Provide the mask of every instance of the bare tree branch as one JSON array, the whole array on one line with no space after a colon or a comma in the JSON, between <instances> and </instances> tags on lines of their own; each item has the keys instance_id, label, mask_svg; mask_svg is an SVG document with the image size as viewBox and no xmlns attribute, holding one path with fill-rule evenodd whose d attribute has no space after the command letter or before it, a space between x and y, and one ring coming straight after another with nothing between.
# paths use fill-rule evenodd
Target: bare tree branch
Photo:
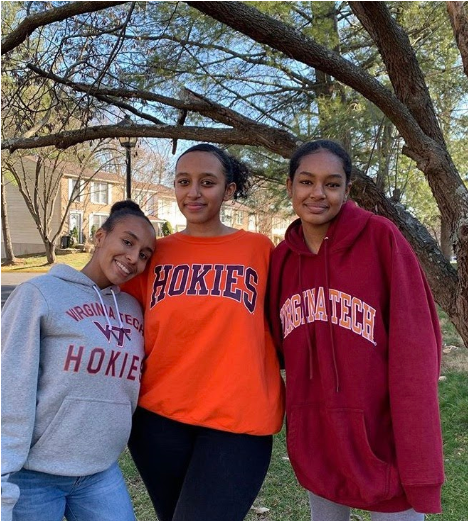
<instances>
[{"instance_id":1,"label":"bare tree branch","mask_svg":"<svg viewBox=\"0 0 468 521\"><path fill-rule=\"evenodd\" d=\"M298 142L293 135L282 129L275 129L267 125L261 124L226 107L210 100L186 88L182 89L180 100L139 90L113 89L99 88L86 84L76 83L43 70L29 63L29 68L40 75L65 85L79 92L84 92L108 103L124 108L141 117L160 125L165 125L161 121L154 117L140 112L129 105L119 102L117 98L135 98L148 101L154 101L184 111L191 111L196 112L215 121L235 128L240 131L244 131L250 135L256 135L256 144L263 142L265 147L272 150L271 141L275 142L274 152L283 155L288 154L290 150L297 146ZM180 136L170 135L175 140ZM166 129L177 128L166 125Z\"/></svg>"},{"instance_id":2,"label":"bare tree branch","mask_svg":"<svg viewBox=\"0 0 468 521\"><path fill-rule=\"evenodd\" d=\"M329 74L359 92L373 103L394 122L408 143L415 143L417 139L421 141L425 141L428 147L433 146L432 140L428 139L424 134L407 107L397 99L395 95L378 81L359 67L291 27L241 2L232 1L207 2L201 1L189 2L187 4L200 11L252 38L257 42L266 44L279 51L291 58Z\"/></svg>"},{"instance_id":3,"label":"bare tree branch","mask_svg":"<svg viewBox=\"0 0 468 521\"><path fill-rule=\"evenodd\" d=\"M122 1L78 1L76 2L71 2L64 6L54 9L50 9L42 13L32 15L24 19L15 30L10 33L2 40L1 49L1 55L8 53L19 45L29 37L35 29L56 22L61 21L79 14L98 11L104 9L117 5L127 3Z\"/></svg>"}]
</instances>

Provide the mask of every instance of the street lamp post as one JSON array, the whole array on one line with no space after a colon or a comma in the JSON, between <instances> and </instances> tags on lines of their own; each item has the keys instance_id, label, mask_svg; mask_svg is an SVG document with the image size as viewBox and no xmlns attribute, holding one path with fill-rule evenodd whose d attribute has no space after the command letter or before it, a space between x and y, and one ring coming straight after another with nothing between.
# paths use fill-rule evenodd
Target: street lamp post
<instances>
[{"instance_id":1,"label":"street lamp post","mask_svg":"<svg viewBox=\"0 0 468 521\"><path fill-rule=\"evenodd\" d=\"M127 199L131 199L131 149L136 146L137 138L135 137L119 137L119 141L122 146L126 149L126 191ZM132 123L129 116L127 114L119 124L119 125L124 126L128 126L132 125Z\"/></svg>"}]
</instances>

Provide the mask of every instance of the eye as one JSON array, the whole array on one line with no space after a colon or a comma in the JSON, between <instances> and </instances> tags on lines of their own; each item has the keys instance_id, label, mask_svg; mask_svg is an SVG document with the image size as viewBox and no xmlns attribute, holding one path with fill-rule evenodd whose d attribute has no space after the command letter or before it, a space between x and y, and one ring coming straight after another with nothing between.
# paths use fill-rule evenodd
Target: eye
<instances>
[{"instance_id":1,"label":"eye","mask_svg":"<svg viewBox=\"0 0 468 521\"><path fill-rule=\"evenodd\" d=\"M130 241L126 239L122 239L123 243L128 246L132 246L132 245L131 241Z\"/></svg>"},{"instance_id":2,"label":"eye","mask_svg":"<svg viewBox=\"0 0 468 521\"><path fill-rule=\"evenodd\" d=\"M144 260L148 260L149 256L145 253L144 252L140 252L140 259Z\"/></svg>"},{"instance_id":3,"label":"eye","mask_svg":"<svg viewBox=\"0 0 468 521\"><path fill-rule=\"evenodd\" d=\"M178 184L182 186L187 186L189 184L189 180L187 179L179 179L177 180L177 184Z\"/></svg>"},{"instance_id":4,"label":"eye","mask_svg":"<svg viewBox=\"0 0 468 521\"><path fill-rule=\"evenodd\" d=\"M203 184L201 185L207 187L215 185L215 182L211 181L213 180L206 179L208 180L203 180L201 184Z\"/></svg>"},{"instance_id":5,"label":"eye","mask_svg":"<svg viewBox=\"0 0 468 521\"><path fill-rule=\"evenodd\" d=\"M329 183L326 185L330 188L340 188L341 184L337 183L336 183L332 182L334 183Z\"/></svg>"},{"instance_id":6,"label":"eye","mask_svg":"<svg viewBox=\"0 0 468 521\"><path fill-rule=\"evenodd\" d=\"M301 179L300 184L307 185L311 185L312 183L311 181L307 180L302 180Z\"/></svg>"}]
</instances>

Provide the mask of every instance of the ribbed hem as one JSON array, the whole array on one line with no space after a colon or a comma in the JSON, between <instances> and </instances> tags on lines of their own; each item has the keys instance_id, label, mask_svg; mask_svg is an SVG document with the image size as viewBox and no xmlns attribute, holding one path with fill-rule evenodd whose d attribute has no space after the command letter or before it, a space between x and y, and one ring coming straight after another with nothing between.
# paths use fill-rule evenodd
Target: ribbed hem
<instances>
[{"instance_id":1,"label":"ribbed hem","mask_svg":"<svg viewBox=\"0 0 468 521\"><path fill-rule=\"evenodd\" d=\"M414 510L421 513L441 513L442 510L441 505L441 490L442 484L438 485L424 486L408 486L404 485L405 492L408 500Z\"/></svg>"}]
</instances>

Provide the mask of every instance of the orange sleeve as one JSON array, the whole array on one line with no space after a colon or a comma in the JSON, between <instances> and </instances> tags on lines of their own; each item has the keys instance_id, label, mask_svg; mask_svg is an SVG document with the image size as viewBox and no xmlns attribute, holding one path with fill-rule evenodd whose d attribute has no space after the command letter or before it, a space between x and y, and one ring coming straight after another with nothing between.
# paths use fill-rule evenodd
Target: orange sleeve
<instances>
[{"instance_id":1,"label":"orange sleeve","mask_svg":"<svg viewBox=\"0 0 468 521\"><path fill-rule=\"evenodd\" d=\"M151 265L151 259L143 272L120 286L121 290L131 295L137 299L142 307L145 309L147 289L148 277L149 270Z\"/></svg>"}]
</instances>

